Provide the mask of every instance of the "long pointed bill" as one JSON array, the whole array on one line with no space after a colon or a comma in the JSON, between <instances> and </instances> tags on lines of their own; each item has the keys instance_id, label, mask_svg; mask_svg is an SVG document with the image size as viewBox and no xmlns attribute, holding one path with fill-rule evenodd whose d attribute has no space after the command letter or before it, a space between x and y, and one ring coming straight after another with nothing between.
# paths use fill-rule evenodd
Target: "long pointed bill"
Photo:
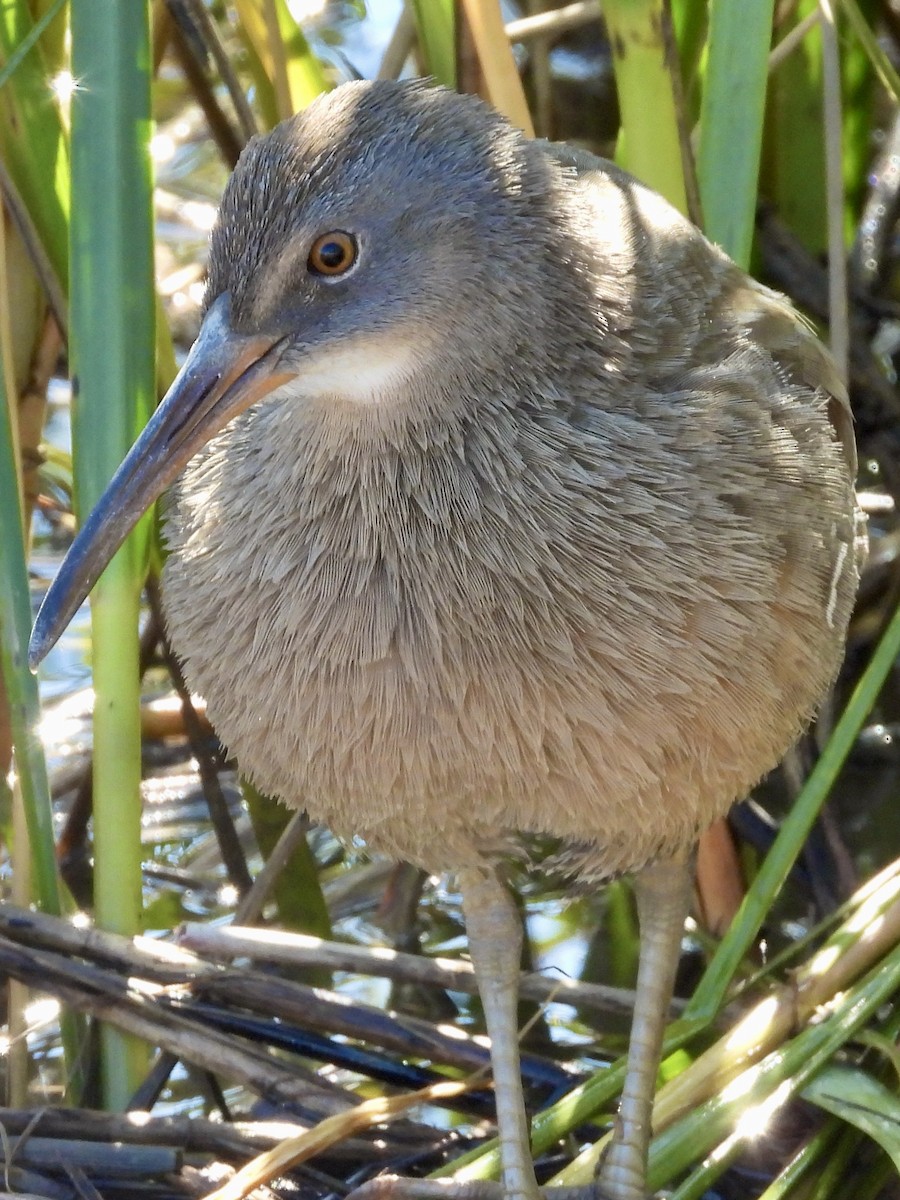
<instances>
[{"instance_id":1,"label":"long pointed bill","mask_svg":"<svg viewBox=\"0 0 900 1200\"><path fill-rule=\"evenodd\" d=\"M234 334L229 325L229 296L220 295L209 309L199 335L179 375L80 530L43 601L33 629L29 649L29 662L34 670L60 636L114 554L144 512L181 471L193 455L235 416L292 377L294 373L278 367L284 339Z\"/></svg>"}]
</instances>

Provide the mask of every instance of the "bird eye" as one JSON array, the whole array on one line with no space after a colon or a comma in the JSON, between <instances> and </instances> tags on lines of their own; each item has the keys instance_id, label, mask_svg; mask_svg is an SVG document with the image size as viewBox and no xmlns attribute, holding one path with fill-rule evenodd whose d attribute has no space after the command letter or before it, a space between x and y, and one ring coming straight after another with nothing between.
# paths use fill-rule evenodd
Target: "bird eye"
<instances>
[{"instance_id":1,"label":"bird eye","mask_svg":"<svg viewBox=\"0 0 900 1200\"><path fill-rule=\"evenodd\" d=\"M355 263L358 251L356 240L352 235L343 231L335 230L320 236L313 242L308 259L308 269L314 274L333 277L345 274Z\"/></svg>"}]
</instances>

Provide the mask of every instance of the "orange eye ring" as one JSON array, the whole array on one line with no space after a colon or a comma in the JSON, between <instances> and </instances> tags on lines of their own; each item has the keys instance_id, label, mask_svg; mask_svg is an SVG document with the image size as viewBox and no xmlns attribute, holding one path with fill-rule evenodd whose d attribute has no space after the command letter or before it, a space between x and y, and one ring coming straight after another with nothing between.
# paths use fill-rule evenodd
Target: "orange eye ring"
<instances>
[{"instance_id":1,"label":"orange eye ring","mask_svg":"<svg viewBox=\"0 0 900 1200\"><path fill-rule=\"evenodd\" d=\"M308 268L312 274L328 277L335 277L345 274L356 262L358 251L356 239L349 233L338 229L324 234L315 239L311 247L308 258Z\"/></svg>"}]
</instances>

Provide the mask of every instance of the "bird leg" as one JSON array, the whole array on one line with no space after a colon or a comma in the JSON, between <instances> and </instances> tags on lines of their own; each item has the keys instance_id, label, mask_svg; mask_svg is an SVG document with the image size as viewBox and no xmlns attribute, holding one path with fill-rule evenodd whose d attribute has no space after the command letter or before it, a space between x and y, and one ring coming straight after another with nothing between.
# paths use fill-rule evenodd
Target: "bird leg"
<instances>
[{"instance_id":1,"label":"bird leg","mask_svg":"<svg viewBox=\"0 0 900 1200\"><path fill-rule=\"evenodd\" d=\"M653 1099L667 1009L671 999L693 879L691 858L655 862L634 876L641 936L639 967L626 1076L613 1139L598 1168L596 1180L589 1186L539 1189L533 1170L529 1129L522 1093L517 1031L517 1006L522 937L521 922L513 901L493 871L472 868L460 874L469 943L490 1036L503 1183L488 1181L421 1180L381 1175L353 1192L351 1200L647 1200L646 1179Z\"/></svg>"},{"instance_id":2,"label":"bird leg","mask_svg":"<svg viewBox=\"0 0 900 1200\"><path fill-rule=\"evenodd\" d=\"M523 1098L517 1031L517 1011L522 939L521 921L512 898L492 869L471 868L459 873L470 953L475 970L490 1040L504 1194L507 1200L540 1200L531 1154L530 1131Z\"/></svg>"},{"instance_id":3,"label":"bird leg","mask_svg":"<svg viewBox=\"0 0 900 1200\"><path fill-rule=\"evenodd\" d=\"M685 919L688 912L693 879L692 858L654 862L637 873L634 880L641 936L638 976L626 1074L613 1140L601 1161L593 1188L597 1200L646 1200L647 1157L651 1133L651 1116L666 1015L672 995Z\"/></svg>"}]
</instances>

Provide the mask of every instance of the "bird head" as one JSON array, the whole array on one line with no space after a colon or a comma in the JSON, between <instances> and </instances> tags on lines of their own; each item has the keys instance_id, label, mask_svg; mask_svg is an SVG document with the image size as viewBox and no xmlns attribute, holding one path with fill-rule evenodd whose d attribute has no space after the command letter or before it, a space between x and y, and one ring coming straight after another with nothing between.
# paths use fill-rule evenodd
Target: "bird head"
<instances>
[{"instance_id":1,"label":"bird head","mask_svg":"<svg viewBox=\"0 0 900 1200\"><path fill-rule=\"evenodd\" d=\"M246 147L226 189L211 240L206 307L200 333L173 385L84 524L43 603L31 638L30 661L35 666L50 649L131 528L193 456L233 419L263 400L309 406L395 410L423 395L458 399L475 374L512 368L541 324L543 304L558 302L560 287L547 284L566 256L566 237L559 229L558 171L547 156L480 100L421 84L358 82L342 86Z\"/></svg>"},{"instance_id":2,"label":"bird head","mask_svg":"<svg viewBox=\"0 0 900 1200\"><path fill-rule=\"evenodd\" d=\"M411 376L426 374L438 362L444 375L471 358L474 344L483 365L486 355L508 355L521 300L541 294L541 239L551 172L547 159L493 110L475 98L424 85L362 82L344 85L247 147L226 189L210 246L208 303L227 307L233 333L285 339L279 361L295 373L294 393L307 399L322 396L371 405L394 398Z\"/></svg>"}]
</instances>

